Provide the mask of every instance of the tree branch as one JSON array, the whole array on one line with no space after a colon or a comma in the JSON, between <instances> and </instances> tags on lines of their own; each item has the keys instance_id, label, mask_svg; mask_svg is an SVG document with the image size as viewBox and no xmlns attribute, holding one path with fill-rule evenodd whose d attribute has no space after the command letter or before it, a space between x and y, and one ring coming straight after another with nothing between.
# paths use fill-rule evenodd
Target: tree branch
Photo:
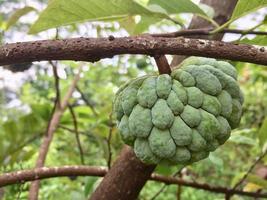
<instances>
[{"instance_id":1,"label":"tree branch","mask_svg":"<svg viewBox=\"0 0 267 200\"><path fill-rule=\"evenodd\" d=\"M107 168L103 167L75 166L63 166L61 167L45 167L37 168L29 170L23 170L15 172L7 173L0 175L0 187L3 187L8 185L17 184L23 183L28 181L32 181L50 178L56 177L73 176L104 176L107 172Z\"/></svg>"},{"instance_id":2,"label":"tree branch","mask_svg":"<svg viewBox=\"0 0 267 200\"><path fill-rule=\"evenodd\" d=\"M44 167L27 170L23 170L15 172L7 173L0 175L0 187L8 186L8 185L24 183L24 182L44 179L56 177L82 176L97 176L102 177L106 175L108 171L107 167L91 166L62 166L60 167ZM205 183L201 183L184 180L180 178L170 177L165 176L153 173L149 179L149 180L167 184L168 185L172 184L177 185L181 185L186 187L190 187L216 193L247 196L254 197L263 198L267 198L267 193L247 192L239 190L230 189L226 187L214 186Z\"/></svg>"},{"instance_id":3,"label":"tree branch","mask_svg":"<svg viewBox=\"0 0 267 200\"><path fill-rule=\"evenodd\" d=\"M230 194L235 195L233 194L245 196L255 197L258 195L263 198L267 198L267 194L263 194L250 192L247 192L239 190L235 190L224 187L217 186L213 186L205 183L192 182L188 181L178 178L168 177L156 174L152 174L152 175L150 179L158 182L162 182L166 184L174 184L181 185L187 187L191 187L193 188L200 189L208 191L215 193Z\"/></svg>"},{"instance_id":4,"label":"tree branch","mask_svg":"<svg viewBox=\"0 0 267 200\"><path fill-rule=\"evenodd\" d=\"M233 189L237 189L246 179L248 177L249 173L253 172L252 171L255 167L267 154L267 150L265 150L253 163L244 175L240 180L241 181L239 181L234 185Z\"/></svg>"},{"instance_id":5,"label":"tree branch","mask_svg":"<svg viewBox=\"0 0 267 200\"><path fill-rule=\"evenodd\" d=\"M96 116L97 118L98 114L95 108L94 107L94 106L86 96L81 89L77 86L76 85L76 90L80 93L81 97L81 98L85 103L92 111L95 116Z\"/></svg>"},{"instance_id":6,"label":"tree branch","mask_svg":"<svg viewBox=\"0 0 267 200\"><path fill-rule=\"evenodd\" d=\"M83 165L85 164L84 159L84 152L81 144L78 128L78 124L76 116L74 111L71 105L68 106L69 109L73 120L74 130L76 140L80 155L81 163Z\"/></svg>"},{"instance_id":7,"label":"tree branch","mask_svg":"<svg viewBox=\"0 0 267 200\"><path fill-rule=\"evenodd\" d=\"M46 60L63 60L86 61L94 62L104 58L110 58L116 55L129 54L162 55L166 54L177 55L191 55L209 57L249 62L257 64L267 64L267 50L263 47L256 47L252 45L240 44L234 44L225 42L208 40L194 39L184 38L182 37L176 38L150 37L146 36L126 37L122 37L111 40L108 38L76 38L60 40L46 40L8 44L0 47L0 65Z\"/></svg>"},{"instance_id":8,"label":"tree branch","mask_svg":"<svg viewBox=\"0 0 267 200\"><path fill-rule=\"evenodd\" d=\"M165 183L160 189L150 200L155 200L165 189L169 184L167 184ZM176 177L177 175L181 174L181 172L184 167L181 167L178 171L173 174L172 177ZM180 186L179 184L178 187Z\"/></svg>"},{"instance_id":9,"label":"tree branch","mask_svg":"<svg viewBox=\"0 0 267 200\"><path fill-rule=\"evenodd\" d=\"M55 109L56 107L60 108L61 107L61 103L60 101L61 97L60 92L60 80L58 74L57 64L56 64L51 61L49 61L49 62L52 67L54 76L55 84L56 95L55 104Z\"/></svg>"},{"instance_id":10,"label":"tree branch","mask_svg":"<svg viewBox=\"0 0 267 200\"><path fill-rule=\"evenodd\" d=\"M55 101L55 107L50 121L49 122L46 134L44 136L43 141L40 147L39 152L39 153L36 164L36 168L43 167L45 162L48 151L53 138L54 133L56 130L60 122L60 119L66 108L68 104L69 99L70 99L79 79L80 79L80 70L79 68L79 73L75 76L73 81L71 85L63 99L63 101L59 104ZM40 182L38 181L33 181L30 187L28 200L37 200L38 198L38 194ZM56 105L61 105L60 107ZM59 100L57 95L58 102Z\"/></svg>"},{"instance_id":11,"label":"tree branch","mask_svg":"<svg viewBox=\"0 0 267 200\"><path fill-rule=\"evenodd\" d=\"M156 37L165 37L167 38L185 36L203 36L208 35L206 36L213 35L215 34L211 32L215 29L209 28L201 28L199 29L187 29L174 32L168 33L155 34L151 34L151 36ZM221 33L225 33L240 34L245 35L249 34L258 35L267 35L267 32L262 31L258 31L248 30L249 31L237 29L224 29L218 32Z\"/></svg>"},{"instance_id":12,"label":"tree branch","mask_svg":"<svg viewBox=\"0 0 267 200\"><path fill-rule=\"evenodd\" d=\"M125 145L119 156L114 163L100 184L92 195L90 199L93 200L105 200L109 199L112 200L122 199L132 200L137 198L141 190L151 175L156 166L157 165L147 165L141 162L135 155L134 151L129 146Z\"/></svg>"},{"instance_id":13,"label":"tree branch","mask_svg":"<svg viewBox=\"0 0 267 200\"><path fill-rule=\"evenodd\" d=\"M112 113L114 112L111 112L109 116L109 120L108 124L109 128L109 133L107 138L106 138L108 153L107 164L109 170L111 168L112 156L111 142L112 136L114 125L112 118Z\"/></svg>"}]
</instances>

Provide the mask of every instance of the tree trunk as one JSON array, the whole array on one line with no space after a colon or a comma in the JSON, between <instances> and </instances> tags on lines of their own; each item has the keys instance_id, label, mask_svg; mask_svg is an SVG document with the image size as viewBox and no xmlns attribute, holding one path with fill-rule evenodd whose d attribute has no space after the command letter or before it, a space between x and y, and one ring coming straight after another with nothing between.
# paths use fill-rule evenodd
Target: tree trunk
<instances>
[{"instance_id":1,"label":"tree trunk","mask_svg":"<svg viewBox=\"0 0 267 200\"><path fill-rule=\"evenodd\" d=\"M225 22L229 20L238 0L201 0L201 3L208 5L214 9L215 13L215 15L213 19L220 25L224 24ZM190 24L189 29L208 28L213 28L213 25L206 20L200 17L194 16ZM220 40L224 37L222 33L218 34L217 34L209 36L207 35L193 36L190 38L212 39L215 40ZM180 63L187 57L185 56L176 55L173 59L171 65L173 67L177 66Z\"/></svg>"},{"instance_id":2,"label":"tree trunk","mask_svg":"<svg viewBox=\"0 0 267 200\"><path fill-rule=\"evenodd\" d=\"M120 155L114 164L111 169L104 178L96 190L91 196L90 200L134 200L138 197L139 193L152 173L156 166L157 165L146 165L137 159L133 151L130 147L124 147ZM218 24L222 24L227 21L230 17L237 2L237 0L202 0L201 2L213 7L216 13L214 19ZM189 28L208 28L212 26L204 20L198 17L194 17L191 23ZM180 56L175 56L171 66L175 66L185 58ZM221 40L223 34L218 34L211 39ZM197 37L200 38L206 38L205 36L203 37Z\"/></svg>"},{"instance_id":3,"label":"tree trunk","mask_svg":"<svg viewBox=\"0 0 267 200\"><path fill-rule=\"evenodd\" d=\"M115 162L110 170L104 178L100 185L93 194L89 200L133 200L137 198L139 193L149 178L154 169L155 169L156 165L146 165L140 161L135 155L132 149L125 145L119 157Z\"/></svg>"}]
</instances>

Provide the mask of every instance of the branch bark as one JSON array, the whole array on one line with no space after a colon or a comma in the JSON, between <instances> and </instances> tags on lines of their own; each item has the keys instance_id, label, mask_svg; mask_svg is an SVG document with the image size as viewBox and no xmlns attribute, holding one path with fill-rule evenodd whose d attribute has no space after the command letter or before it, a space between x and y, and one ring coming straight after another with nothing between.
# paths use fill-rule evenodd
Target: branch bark
<instances>
[{"instance_id":1,"label":"branch bark","mask_svg":"<svg viewBox=\"0 0 267 200\"><path fill-rule=\"evenodd\" d=\"M27 170L23 170L15 172L7 173L0 175L0 188L8 185L24 183L29 181L40 180L50 178L58 177L81 176L95 176L102 177L106 175L108 171L107 167L93 166L63 166L59 167L46 167L38 168ZM212 186L208 184L204 183L192 182L193 181L184 180L180 178L169 177L153 173L149 179L149 180L167 184L168 185L174 184L203 190L215 193L223 194L238 195L253 197L262 198L267 198L267 194L265 193L251 192L247 192L239 190L234 189L230 189L226 187Z\"/></svg>"},{"instance_id":2,"label":"branch bark","mask_svg":"<svg viewBox=\"0 0 267 200\"><path fill-rule=\"evenodd\" d=\"M55 132L60 121L60 119L66 108L67 108L69 99L70 99L79 79L80 79L80 69L79 72L75 77L71 85L63 99L62 103L55 102L55 109L49 122L46 134L44 136L43 141L41 145L39 150L39 154L36 163L36 168L39 168L44 166L47 154ZM39 180L32 182L31 186L30 187L28 200L37 200L38 198L38 194L40 182ZM58 101L60 101L59 98Z\"/></svg>"},{"instance_id":3,"label":"branch bark","mask_svg":"<svg viewBox=\"0 0 267 200\"><path fill-rule=\"evenodd\" d=\"M169 38L155 37L144 35L145 36L127 37L116 38L111 41L107 38L76 38L61 40L44 40L36 42L25 42L5 45L0 48L0 65L46 60L63 60L86 61L94 62L104 58L110 58L116 55L125 54L139 54L152 55L150 56L168 54L175 55L179 54L184 55L191 55L209 57L249 62L263 65L267 64L267 50L263 47L256 47L252 45L240 44L234 44L225 42L208 40L183 38L184 37L174 38Z\"/></svg>"},{"instance_id":4,"label":"branch bark","mask_svg":"<svg viewBox=\"0 0 267 200\"><path fill-rule=\"evenodd\" d=\"M158 68L159 73L162 74L169 74L171 73L171 69L169 64L165 55L155 55L154 58Z\"/></svg>"},{"instance_id":5,"label":"branch bark","mask_svg":"<svg viewBox=\"0 0 267 200\"><path fill-rule=\"evenodd\" d=\"M225 22L229 20L236 5L237 1L238 0L201 0L200 2L212 7L215 11L215 15L213 19L215 21L220 25L224 24ZM201 28L201 29L205 28L210 29L214 28L212 24L206 20L202 19L201 17L195 16L194 16L190 24L189 29L197 29ZM192 38L199 38L204 39L221 40L223 37L223 33L217 33L219 34L209 35L196 35L190 37ZM176 66L186 58L185 56L179 56L184 54L180 54L176 56L174 56L174 57L171 64L172 67Z\"/></svg>"},{"instance_id":6,"label":"branch bark","mask_svg":"<svg viewBox=\"0 0 267 200\"><path fill-rule=\"evenodd\" d=\"M198 28L200 29L187 29L169 33L149 34L153 37L164 37L168 38L172 37L189 36L198 36L196 37L210 36L215 35L211 32L215 29L202 28ZM267 32L263 31L255 31L247 30L249 31L237 29L224 29L218 32L221 33L228 33L245 35L249 34L256 35L267 35Z\"/></svg>"},{"instance_id":7,"label":"branch bark","mask_svg":"<svg viewBox=\"0 0 267 200\"><path fill-rule=\"evenodd\" d=\"M141 162L135 155L135 154L131 148L125 145L125 146L120 154L118 159L117 159L96 190L91 196L90 200L108 200L106 199L115 200L121 200L125 199L129 200L136 199L139 193L149 178L154 169L155 169L156 165L147 165Z\"/></svg>"}]
</instances>

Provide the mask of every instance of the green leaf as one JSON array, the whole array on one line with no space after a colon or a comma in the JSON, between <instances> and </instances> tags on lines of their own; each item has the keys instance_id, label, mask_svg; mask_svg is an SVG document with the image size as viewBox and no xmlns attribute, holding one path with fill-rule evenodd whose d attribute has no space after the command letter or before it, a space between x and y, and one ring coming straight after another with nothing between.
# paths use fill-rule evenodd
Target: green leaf
<instances>
[{"instance_id":1,"label":"green leaf","mask_svg":"<svg viewBox=\"0 0 267 200\"><path fill-rule=\"evenodd\" d=\"M169 14L189 13L199 14L202 15L206 15L203 11L202 9L201 9L195 4L190 0L167 0L169 1L163 0L150 0L148 4L151 5L156 5L158 8L159 6Z\"/></svg>"},{"instance_id":2,"label":"green leaf","mask_svg":"<svg viewBox=\"0 0 267 200\"><path fill-rule=\"evenodd\" d=\"M130 35L134 35L142 33L148 30L149 26L156 23L161 21L163 19L161 18L146 16L141 16L141 20L137 23L135 23L134 19L133 21L133 17L129 17L121 20L119 22L122 28L123 27Z\"/></svg>"},{"instance_id":3,"label":"green leaf","mask_svg":"<svg viewBox=\"0 0 267 200\"><path fill-rule=\"evenodd\" d=\"M84 193L86 197L92 192L94 187L93 187L98 179L100 178L96 177L89 177L88 176L87 181L85 185Z\"/></svg>"},{"instance_id":4,"label":"green leaf","mask_svg":"<svg viewBox=\"0 0 267 200\"><path fill-rule=\"evenodd\" d=\"M219 167L223 167L223 163L224 164L222 159L213 152L213 154L212 152L209 156L209 159L211 162Z\"/></svg>"},{"instance_id":5,"label":"green leaf","mask_svg":"<svg viewBox=\"0 0 267 200\"><path fill-rule=\"evenodd\" d=\"M267 189L267 180L265 180L262 178L256 175L249 174L247 178L248 181L258 185L262 187L263 188Z\"/></svg>"},{"instance_id":6,"label":"green leaf","mask_svg":"<svg viewBox=\"0 0 267 200\"><path fill-rule=\"evenodd\" d=\"M245 136L238 134L234 134L230 137L229 141L239 144L244 144L254 146L255 144L255 140L252 139L246 136Z\"/></svg>"},{"instance_id":7,"label":"green leaf","mask_svg":"<svg viewBox=\"0 0 267 200\"><path fill-rule=\"evenodd\" d=\"M251 39L246 38L240 41L240 43L245 44L257 45L262 46L267 46L267 37L265 36L256 36L255 38Z\"/></svg>"},{"instance_id":8,"label":"green leaf","mask_svg":"<svg viewBox=\"0 0 267 200\"><path fill-rule=\"evenodd\" d=\"M163 19L167 19L173 21L167 14L190 13L194 13L203 16L207 17L204 11L195 4L190 1L186 0L172 0L168 1L158 0L151 0L148 7L145 7L133 0L101 0L103 1L95 0L81 0L77 1L73 0L51 0L46 9L41 13L37 21L31 26L29 33L34 34L48 29L80 22L91 21L102 21L119 20L127 18L138 15L159 18ZM177 24L181 22L176 21Z\"/></svg>"},{"instance_id":9,"label":"green leaf","mask_svg":"<svg viewBox=\"0 0 267 200\"><path fill-rule=\"evenodd\" d=\"M212 19L215 15L215 13L214 9L210 6L206 4L201 3L200 2L198 6L205 12L208 17Z\"/></svg>"},{"instance_id":10,"label":"green leaf","mask_svg":"<svg viewBox=\"0 0 267 200\"><path fill-rule=\"evenodd\" d=\"M230 187L234 187L244 176L246 173L247 172L237 172L239 173L235 173L234 176L231 181Z\"/></svg>"},{"instance_id":11,"label":"green leaf","mask_svg":"<svg viewBox=\"0 0 267 200\"><path fill-rule=\"evenodd\" d=\"M214 33L218 32L226 27L231 24L231 23L239 18L244 16L259 9L267 6L267 0L251 0L253 1L245 0L239 0L233 12L231 19L224 24L222 25L212 32L213 33Z\"/></svg>"},{"instance_id":12,"label":"green leaf","mask_svg":"<svg viewBox=\"0 0 267 200\"><path fill-rule=\"evenodd\" d=\"M135 34L141 33L147 30L148 30L149 26L149 25L157 23L161 21L163 19L159 18L146 16L142 16L141 19L142 20L138 23L137 24L135 28L134 33Z\"/></svg>"},{"instance_id":13,"label":"green leaf","mask_svg":"<svg viewBox=\"0 0 267 200\"><path fill-rule=\"evenodd\" d=\"M131 35L134 33L136 25L135 20L133 16L130 16L125 18L121 20L119 20L119 23L121 27L122 27Z\"/></svg>"},{"instance_id":14,"label":"green leaf","mask_svg":"<svg viewBox=\"0 0 267 200\"><path fill-rule=\"evenodd\" d=\"M264 146L265 142L266 144L267 136L267 117L265 117L265 118L262 125L261 126L261 127L258 134L259 142L261 146Z\"/></svg>"},{"instance_id":15,"label":"green leaf","mask_svg":"<svg viewBox=\"0 0 267 200\"><path fill-rule=\"evenodd\" d=\"M49 3L47 8L42 12L39 18L33 25L30 30L31 35L32 34L52 28L58 27L63 25L67 25L79 22L90 21L99 21L108 20L121 19L129 16L140 15L153 15L154 13L137 3L133 0L101 0L103 1L95 0L81 0L77 1L73 0L54 0Z\"/></svg>"},{"instance_id":16,"label":"green leaf","mask_svg":"<svg viewBox=\"0 0 267 200\"><path fill-rule=\"evenodd\" d=\"M36 11L36 9L30 6L26 6L26 7L16 10L11 16L8 20L6 26L6 30L8 29L15 24L16 24L17 21L23 16L29 13L29 12Z\"/></svg>"},{"instance_id":17,"label":"green leaf","mask_svg":"<svg viewBox=\"0 0 267 200\"><path fill-rule=\"evenodd\" d=\"M230 20L234 20L243 16L259 9L267 6L267 0L254 0L250 1L246 0L239 0L233 12L232 16Z\"/></svg>"},{"instance_id":18,"label":"green leaf","mask_svg":"<svg viewBox=\"0 0 267 200\"><path fill-rule=\"evenodd\" d=\"M166 176L170 176L174 173L180 170L185 166L183 165L178 165L169 167L171 166L167 163L161 163L159 166L158 164L155 170L157 174L158 173Z\"/></svg>"}]
</instances>

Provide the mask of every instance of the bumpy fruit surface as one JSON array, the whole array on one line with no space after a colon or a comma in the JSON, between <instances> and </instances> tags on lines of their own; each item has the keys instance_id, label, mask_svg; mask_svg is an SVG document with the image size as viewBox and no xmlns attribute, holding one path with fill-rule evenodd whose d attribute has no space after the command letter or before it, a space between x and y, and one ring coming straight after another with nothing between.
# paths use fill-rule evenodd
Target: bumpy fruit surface
<instances>
[{"instance_id":1,"label":"bumpy fruit surface","mask_svg":"<svg viewBox=\"0 0 267 200\"><path fill-rule=\"evenodd\" d=\"M208 58L196 57L190 57L169 75L165 74L157 76L145 76L130 81L118 91L114 103L114 108L118 122L118 127L122 138L125 143L133 147L136 155L139 159L145 163L152 164L157 164L161 162L166 162L176 164L187 164L201 160L208 157L209 153L225 142L230 136L231 129L236 128L240 121L242 109L243 97L237 82L237 73L235 68L230 64L226 62Z\"/></svg>"}]
</instances>

